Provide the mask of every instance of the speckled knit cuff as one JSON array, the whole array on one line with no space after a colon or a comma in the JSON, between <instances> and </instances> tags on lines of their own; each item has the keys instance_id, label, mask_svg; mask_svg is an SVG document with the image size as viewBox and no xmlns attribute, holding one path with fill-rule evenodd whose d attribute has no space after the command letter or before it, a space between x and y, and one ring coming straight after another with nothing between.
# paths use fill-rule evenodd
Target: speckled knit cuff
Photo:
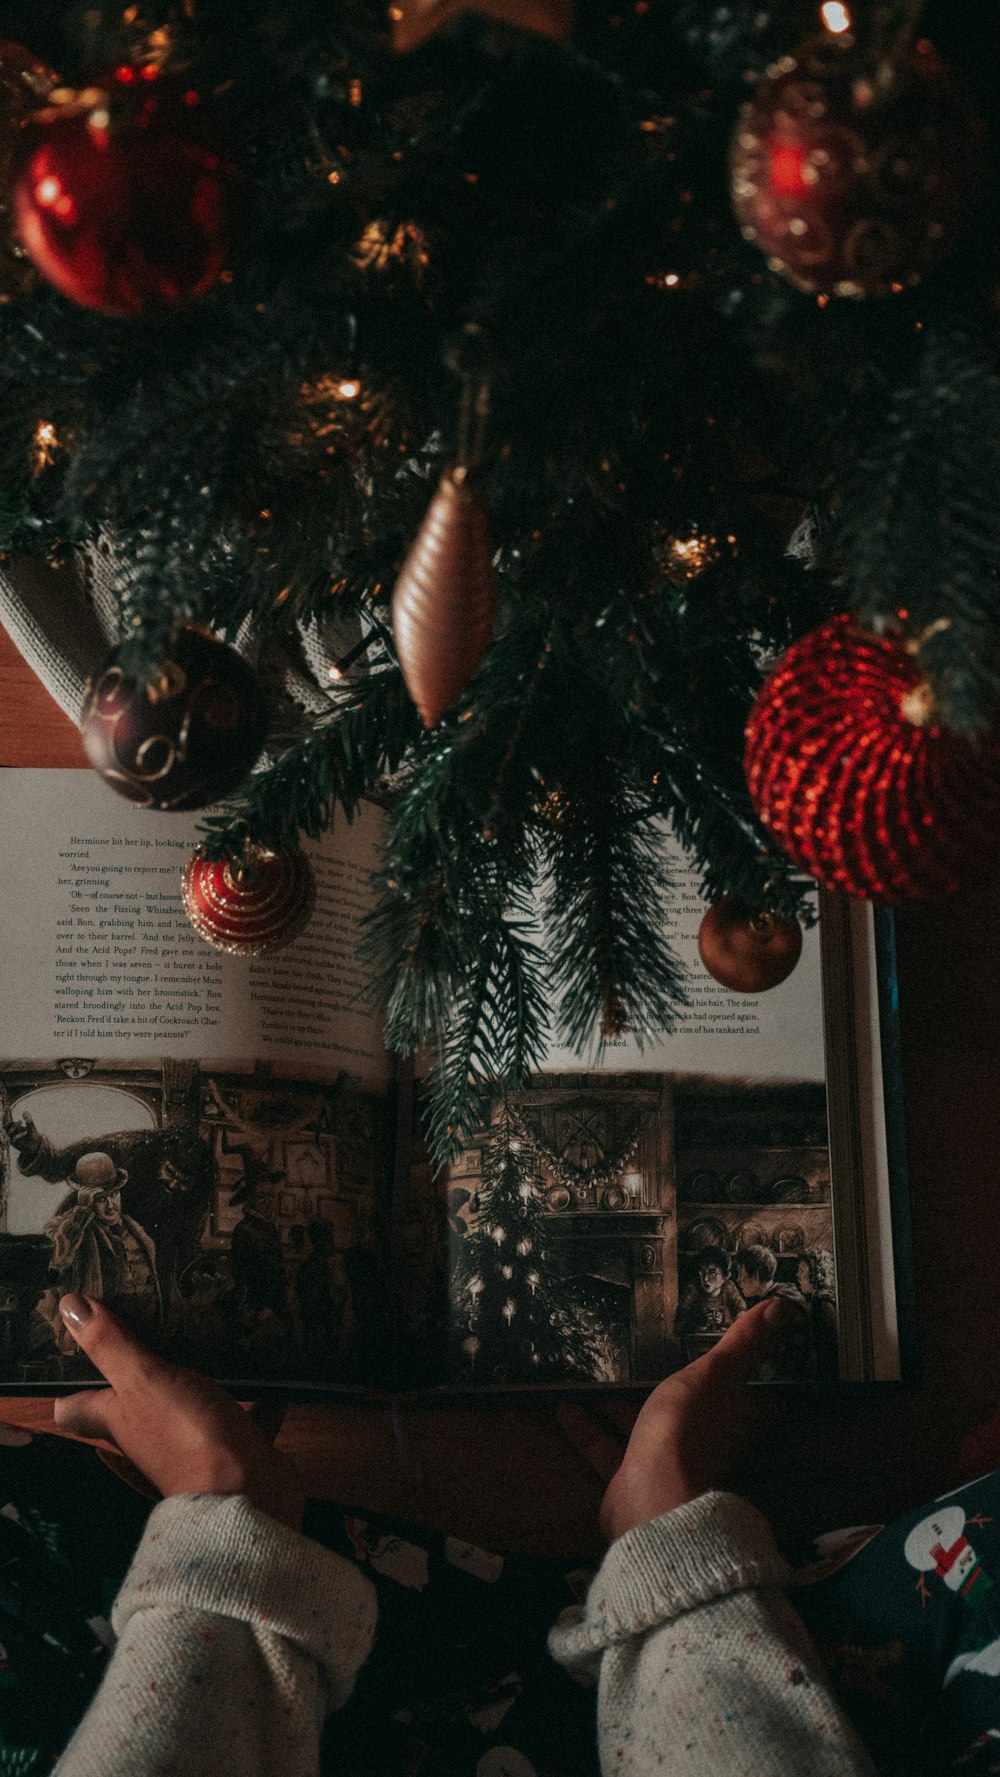
<instances>
[{"instance_id":1,"label":"speckled knit cuff","mask_svg":"<svg viewBox=\"0 0 1000 1777\"><path fill-rule=\"evenodd\" d=\"M330 1706L335 1708L350 1692L355 1674L371 1650L377 1611L372 1583L347 1561L280 1524L239 1496L183 1495L165 1499L154 1510L114 1608L112 1622L119 1637L134 1614L152 1607L209 1614L242 1621L256 1633L278 1635L310 1655L327 1675Z\"/></svg>"},{"instance_id":2,"label":"speckled knit cuff","mask_svg":"<svg viewBox=\"0 0 1000 1777\"><path fill-rule=\"evenodd\" d=\"M614 1642L625 1640L722 1596L755 1587L788 1585L792 1572L778 1550L768 1523L751 1504L734 1494L710 1492L628 1532L612 1544L591 1587L581 1621L575 1625L563 1624L558 1631L559 1658L566 1660L601 1651Z\"/></svg>"}]
</instances>

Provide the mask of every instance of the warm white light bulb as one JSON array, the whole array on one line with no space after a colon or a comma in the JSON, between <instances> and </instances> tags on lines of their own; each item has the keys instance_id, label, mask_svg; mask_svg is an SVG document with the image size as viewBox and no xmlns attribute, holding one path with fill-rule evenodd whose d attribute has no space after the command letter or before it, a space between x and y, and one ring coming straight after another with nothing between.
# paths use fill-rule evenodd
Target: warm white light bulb
<instances>
[{"instance_id":1,"label":"warm white light bulb","mask_svg":"<svg viewBox=\"0 0 1000 1777\"><path fill-rule=\"evenodd\" d=\"M820 9L821 16L824 26L831 34L840 35L850 30L852 26L852 18L847 6L841 3L841 0L826 0Z\"/></svg>"}]
</instances>

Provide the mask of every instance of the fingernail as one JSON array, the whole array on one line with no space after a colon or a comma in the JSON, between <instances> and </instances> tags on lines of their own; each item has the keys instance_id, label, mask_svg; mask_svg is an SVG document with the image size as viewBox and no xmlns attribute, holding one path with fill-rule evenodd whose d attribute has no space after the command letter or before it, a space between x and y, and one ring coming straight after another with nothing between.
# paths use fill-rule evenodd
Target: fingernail
<instances>
[{"instance_id":1,"label":"fingernail","mask_svg":"<svg viewBox=\"0 0 1000 1777\"><path fill-rule=\"evenodd\" d=\"M92 1307L89 1301L81 1295L74 1293L69 1293L60 1300L59 1307L60 1315L73 1330L83 1328L92 1316Z\"/></svg>"}]
</instances>

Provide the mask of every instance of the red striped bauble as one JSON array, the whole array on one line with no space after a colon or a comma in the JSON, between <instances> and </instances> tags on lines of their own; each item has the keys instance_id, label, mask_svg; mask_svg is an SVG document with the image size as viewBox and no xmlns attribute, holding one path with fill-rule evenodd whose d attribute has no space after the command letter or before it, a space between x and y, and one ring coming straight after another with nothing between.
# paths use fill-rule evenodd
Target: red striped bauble
<instances>
[{"instance_id":1,"label":"red striped bauble","mask_svg":"<svg viewBox=\"0 0 1000 1777\"><path fill-rule=\"evenodd\" d=\"M297 848L274 849L248 845L241 864L208 860L199 849L192 854L184 868L182 892L186 914L197 933L216 948L236 955L257 956L281 949L291 943L307 923L315 903L315 880L307 857Z\"/></svg>"},{"instance_id":2,"label":"red striped bauble","mask_svg":"<svg viewBox=\"0 0 1000 1777\"><path fill-rule=\"evenodd\" d=\"M992 855L1000 822L1000 748L995 737L978 747L947 731L934 718L932 700L913 657L899 638L875 636L845 614L829 621L788 648L766 680L753 707L746 732L745 771L755 811L790 858L826 888L892 903L953 892L983 855Z\"/></svg>"}]
</instances>

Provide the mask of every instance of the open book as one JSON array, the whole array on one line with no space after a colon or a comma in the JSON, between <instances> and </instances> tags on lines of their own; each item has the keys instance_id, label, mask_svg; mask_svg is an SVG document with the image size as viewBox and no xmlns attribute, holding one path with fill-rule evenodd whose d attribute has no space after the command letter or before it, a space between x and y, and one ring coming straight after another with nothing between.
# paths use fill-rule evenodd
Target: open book
<instances>
[{"instance_id":1,"label":"open book","mask_svg":"<svg viewBox=\"0 0 1000 1777\"><path fill-rule=\"evenodd\" d=\"M132 810L86 771L0 771L0 1125L0 1386L32 1393L77 1386L94 1376L59 1322L57 1299L71 1289L104 1298L155 1348L241 1388L348 1393L619 1387L652 1382L705 1349L761 1293L797 1294L808 1309L787 1369L790 1380L895 1381L908 1373L913 1350L890 916L830 898L789 981L758 998L728 993L700 965L695 938L704 905L678 851L672 937L687 969L690 1004L674 1033L642 1055L625 1039L583 1059L556 1048L527 1089L499 1098L447 1177L435 1177L422 1144L409 1070L395 1080L355 952L384 815L373 805L308 849L318 881L316 914L290 948L258 962L219 954L194 934L181 907L181 869L198 836L197 819Z\"/></svg>"}]
</instances>

